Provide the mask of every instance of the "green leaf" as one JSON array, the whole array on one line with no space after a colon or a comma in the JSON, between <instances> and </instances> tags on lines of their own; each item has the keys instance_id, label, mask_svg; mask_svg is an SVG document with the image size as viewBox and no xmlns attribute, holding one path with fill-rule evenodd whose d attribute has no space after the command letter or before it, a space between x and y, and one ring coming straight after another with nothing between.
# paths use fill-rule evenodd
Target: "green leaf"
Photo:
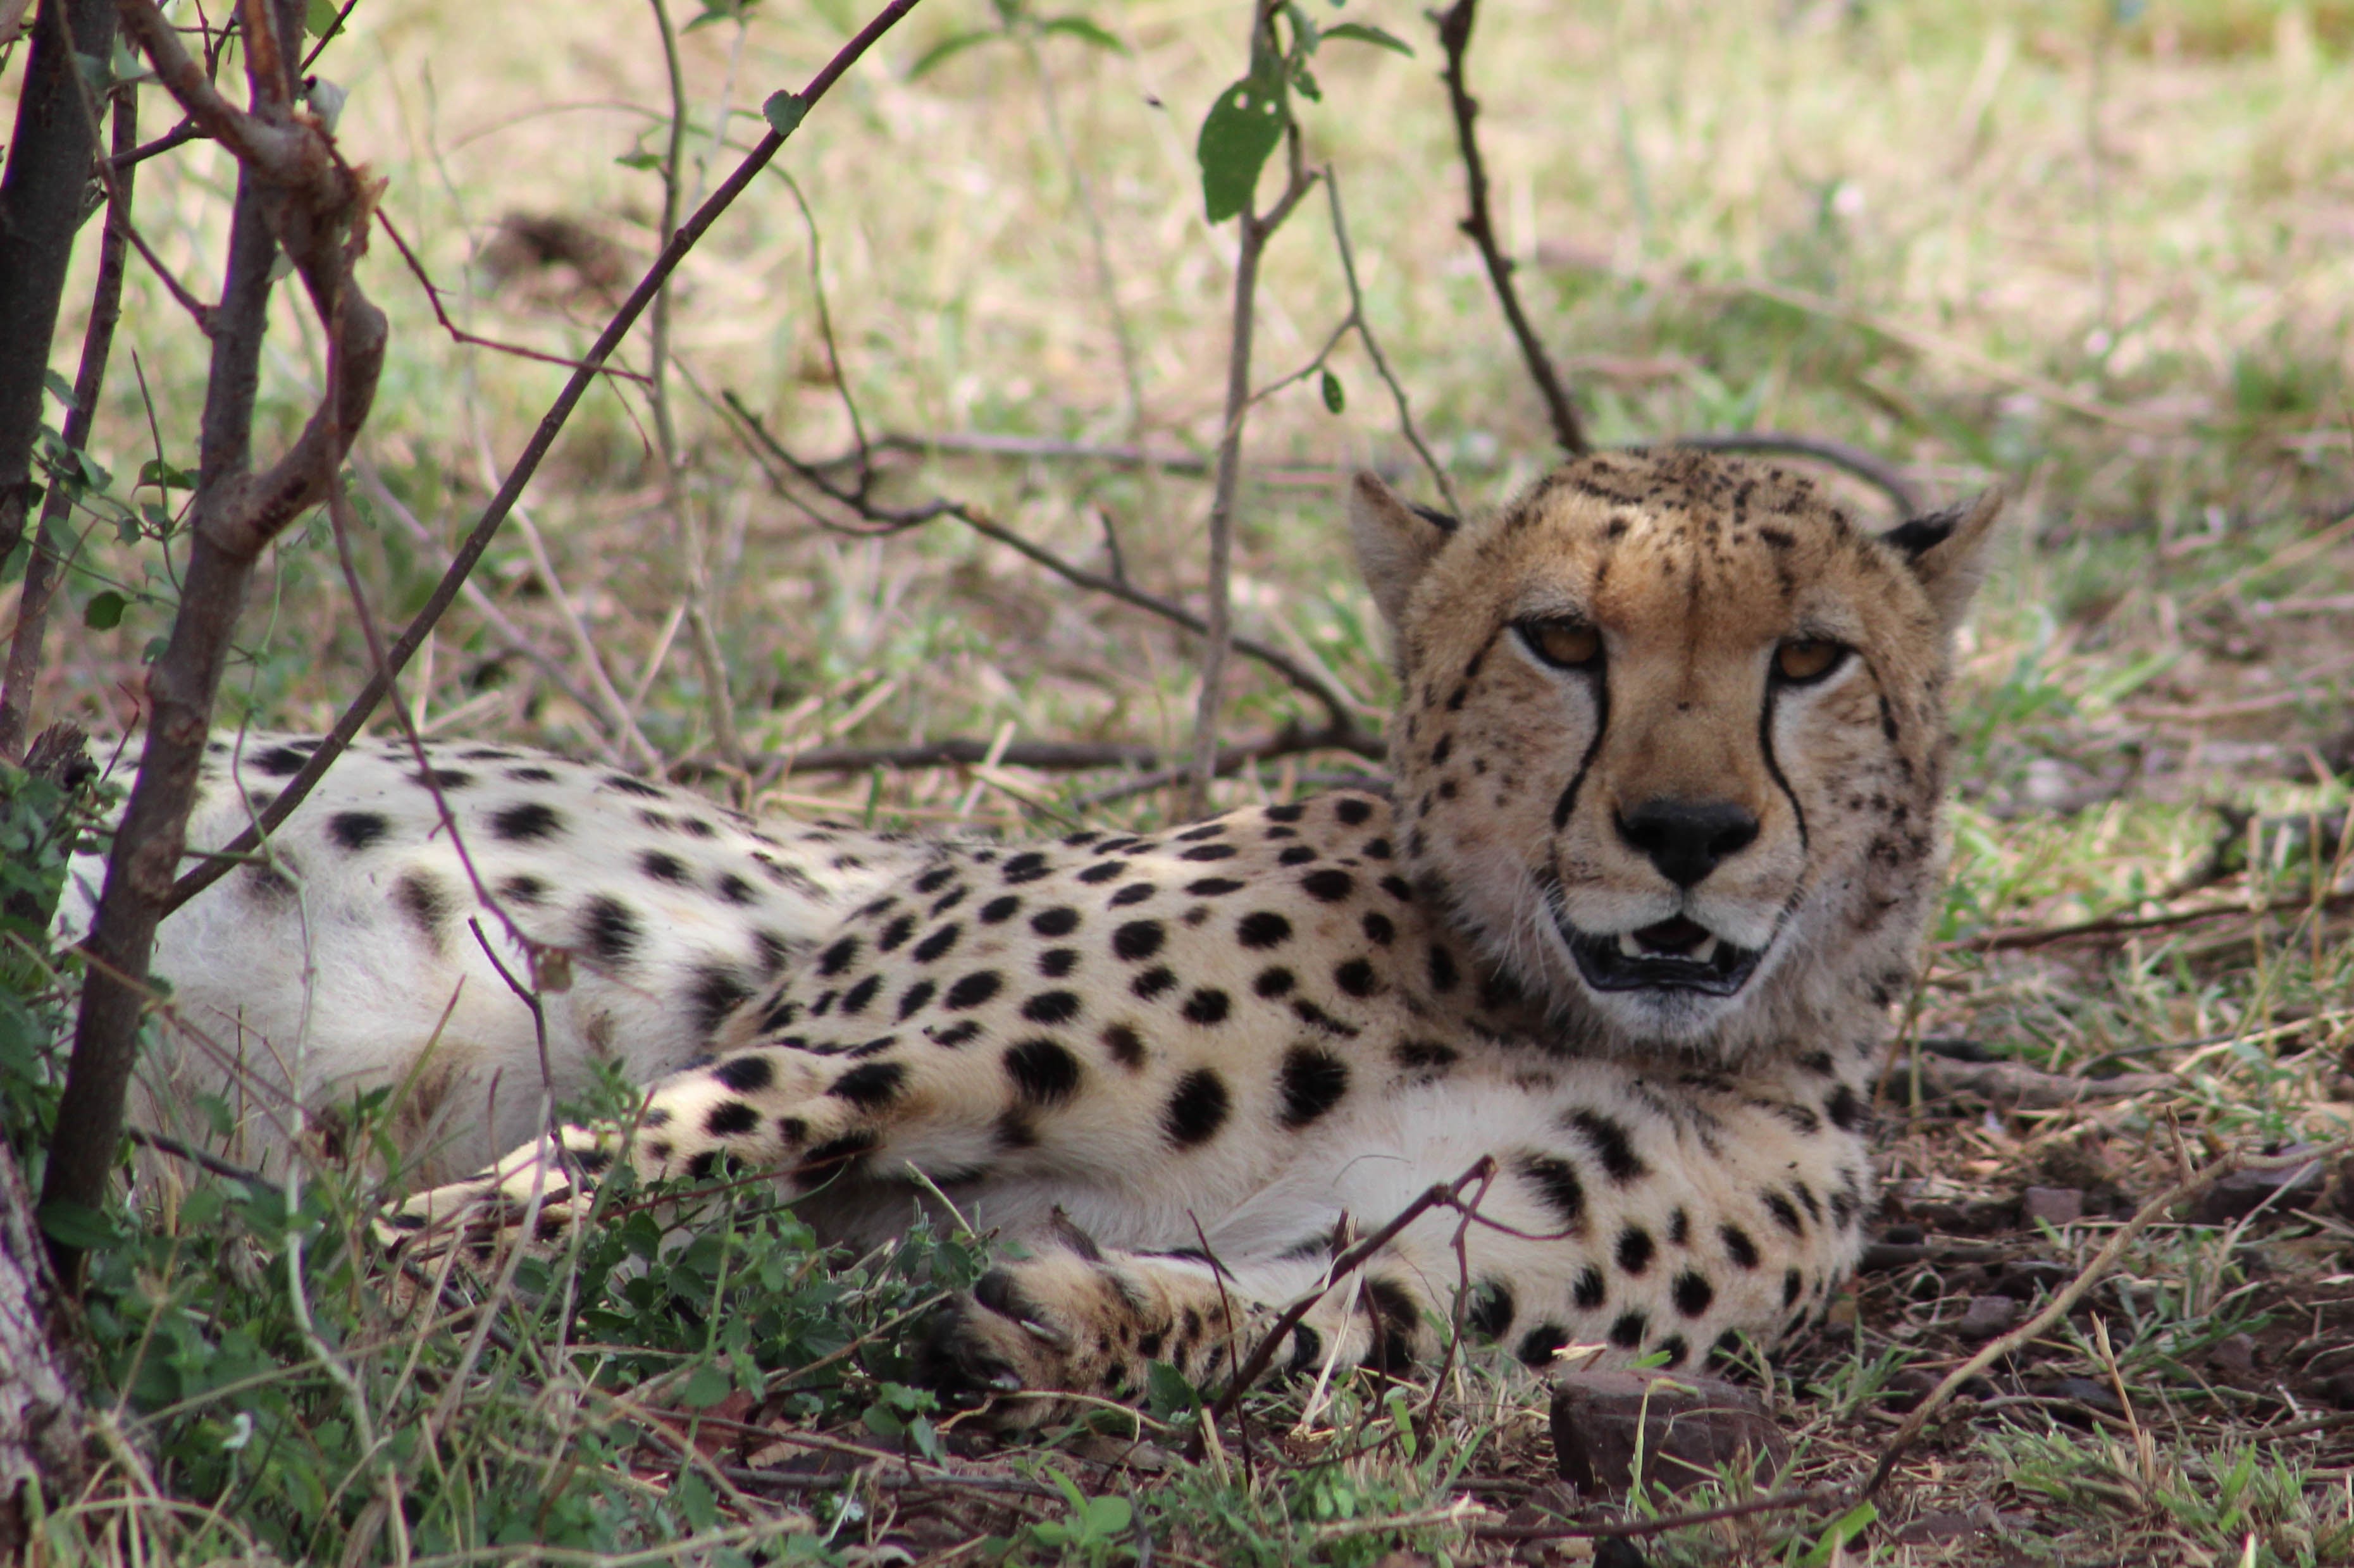
<instances>
[{"instance_id":1,"label":"green leaf","mask_svg":"<svg viewBox=\"0 0 2354 1568\"><path fill-rule=\"evenodd\" d=\"M1114 1495L1099 1495L1088 1500L1080 1514L1080 1525L1090 1535L1099 1540L1115 1536L1129 1530L1133 1519L1133 1509L1128 1499Z\"/></svg>"},{"instance_id":2,"label":"green leaf","mask_svg":"<svg viewBox=\"0 0 2354 1568\"><path fill-rule=\"evenodd\" d=\"M1217 225L1248 208L1263 165L1281 140L1288 114L1280 84L1246 77L1221 93L1204 120L1197 144L1197 157L1202 169L1206 217Z\"/></svg>"},{"instance_id":3,"label":"green leaf","mask_svg":"<svg viewBox=\"0 0 2354 1568\"><path fill-rule=\"evenodd\" d=\"M1084 16L1074 15L1047 19L1040 25L1041 35L1062 34L1078 38L1097 48L1125 56L1130 52L1122 41L1095 22Z\"/></svg>"},{"instance_id":4,"label":"green leaf","mask_svg":"<svg viewBox=\"0 0 2354 1568\"><path fill-rule=\"evenodd\" d=\"M150 459L141 464L138 481L140 485L167 490L174 488L193 491L196 487L196 475L161 460Z\"/></svg>"},{"instance_id":5,"label":"green leaf","mask_svg":"<svg viewBox=\"0 0 2354 1568\"><path fill-rule=\"evenodd\" d=\"M679 1397L684 1404L697 1409L708 1408L725 1399L732 1390L732 1382L722 1368L715 1364L707 1363L698 1367L689 1375L681 1390Z\"/></svg>"},{"instance_id":6,"label":"green leaf","mask_svg":"<svg viewBox=\"0 0 2354 1568\"><path fill-rule=\"evenodd\" d=\"M102 1249L117 1244L122 1237L111 1220L101 1212L78 1203L63 1201L53 1201L41 1206L38 1216L41 1228L51 1239L69 1247L87 1252Z\"/></svg>"},{"instance_id":7,"label":"green leaf","mask_svg":"<svg viewBox=\"0 0 2354 1568\"><path fill-rule=\"evenodd\" d=\"M918 79L949 58L975 46L998 39L1003 36L992 31L975 30L951 35L928 49L909 67L907 79L913 81Z\"/></svg>"},{"instance_id":8,"label":"green leaf","mask_svg":"<svg viewBox=\"0 0 2354 1568\"><path fill-rule=\"evenodd\" d=\"M1415 57L1412 47L1385 30L1372 25L1350 22L1334 25L1322 30L1325 39L1352 39L1392 51L1410 58Z\"/></svg>"},{"instance_id":9,"label":"green leaf","mask_svg":"<svg viewBox=\"0 0 2354 1568\"><path fill-rule=\"evenodd\" d=\"M112 630L120 624L127 605L124 596L113 590L104 590L93 596L84 608L83 621L87 628L98 630Z\"/></svg>"},{"instance_id":10,"label":"green leaf","mask_svg":"<svg viewBox=\"0 0 2354 1568\"><path fill-rule=\"evenodd\" d=\"M614 161L620 166L649 171L660 169L663 161L660 155L651 151L641 149L618 156Z\"/></svg>"},{"instance_id":11,"label":"green leaf","mask_svg":"<svg viewBox=\"0 0 2354 1568\"><path fill-rule=\"evenodd\" d=\"M324 36L336 26L341 8L334 0L307 0L304 26L308 35L314 37Z\"/></svg>"},{"instance_id":12,"label":"green leaf","mask_svg":"<svg viewBox=\"0 0 2354 1568\"><path fill-rule=\"evenodd\" d=\"M1330 368L1322 370L1320 387L1322 399L1329 411L1336 415L1345 411L1345 393L1341 382Z\"/></svg>"},{"instance_id":13,"label":"green leaf","mask_svg":"<svg viewBox=\"0 0 2354 1568\"><path fill-rule=\"evenodd\" d=\"M1164 1418L1193 1411L1202 1404L1199 1393L1181 1372L1171 1363L1156 1361L1149 1364L1146 1381L1148 1403L1155 1414Z\"/></svg>"},{"instance_id":14,"label":"green leaf","mask_svg":"<svg viewBox=\"0 0 2354 1568\"><path fill-rule=\"evenodd\" d=\"M58 372L53 369L44 372L44 384L52 396L62 405L69 408L76 407L73 385Z\"/></svg>"},{"instance_id":15,"label":"green leaf","mask_svg":"<svg viewBox=\"0 0 2354 1568\"><path fill-rule=\"evenodd\" d=\"M799 94L781 90L769 95L763 104L763 115L773 130L782 138L789 138L806 116L809 105Z\"/></svg>"},{"instance_id":16,"label":"green leaf","mask_svg":"<svg viewBox=\"0 0 2354 1568\"><path fill-rule=\"evenodd\" d=\"M1800 1568L1825 1568L1838 1551L1859 1535L1878 1518L1876 1506L1868 1501L1856 1506L1829 1526L1814 1546L1801 1561Z\"/></svg>"}]
</instances>

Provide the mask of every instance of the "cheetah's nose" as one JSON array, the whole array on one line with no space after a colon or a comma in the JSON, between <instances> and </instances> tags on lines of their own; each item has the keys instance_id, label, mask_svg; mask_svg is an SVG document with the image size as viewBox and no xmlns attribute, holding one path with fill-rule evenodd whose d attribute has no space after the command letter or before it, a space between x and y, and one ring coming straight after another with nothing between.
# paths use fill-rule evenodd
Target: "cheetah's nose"
<instances>
[{"instance_id":1,"label":"cheetah's nose","mask_svg":"<svg viewBox=\"0 0 2354 1568\"><path fill-rule=\"evenodd\" d=\"M1680 887L1691 888L1709 875L1722 861L1747 847L1757 836L1759 821L1748 809L1730 801L1656 798L1615 819L1616 831L1626 843L1646 855L1662 874Z\"/></svg>"}]
</instances>

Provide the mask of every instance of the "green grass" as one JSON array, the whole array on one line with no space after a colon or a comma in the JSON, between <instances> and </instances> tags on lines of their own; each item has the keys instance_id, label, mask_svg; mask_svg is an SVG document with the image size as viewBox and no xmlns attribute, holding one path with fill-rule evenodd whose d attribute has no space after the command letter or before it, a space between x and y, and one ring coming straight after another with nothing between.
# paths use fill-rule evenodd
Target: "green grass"
<instances>
[{"instance_id":1,"label":"green grass","mask_svg":"<svg viewBox=\"0 0 2354 1568\"><path fill-rule=\"evenodd\" d=\"M2029 1182L2079 1187L2098 1218L2161 1191L2184 1153L2348 1133L2354 969L2340 914L2220 916L2113 942L1980 952L1975 939L2104 916L2304 899L2344 871L2275 832L2253 866L2229 810L2264 818L2344 810L2354 555L2334 522L2353 480L2344 171L2354 166L2354 6L2217 0L1960 6L1490 1L1471 65L1504 244L1600 440L1635 441L1691 429L1783 429L1859 443L1941 501L2004 484L2012 530L1963 639L1951 888L1907 1037L1963 1040L2055 1073L2160 1070L2167 1090L2062 1113L1882 1103L1891 1223L1955 1244L1917 1265L1864 1275L1832 1323L1760 1368L1797 1446L1791 1485L1851 1483L1903 1409L1968 1347L1950 1327L1970 1297L2048 1288L2099 1245L2098 1224L2054 1237L1997 1218ZM970 1276L974 1244L918 1235L896 1255L821 1257L790 1214L745 1206L700 1239L663 1245L642 1213L578 1251L451 1286L475 1313L377 1276L355 1239L376 1198L364 1160L256 1189L164 1163L101 1253L92 1308L75 1328L111 1436L85 1489L57 1500L38 1560L1504 1562L1511 1549L1471 1532L1560 1505L1539 1389L1473 1351L1442 1386L1272 1389L1199 1453L1183 1391L1034 1445L991 1452L908 1390L914 1324L924 1302ZM1202 221L1193 130L1243 44L1232 4L1136 0L1087 12L1126 47L1112 54L1066 34L968 48L918 79L910 68L953 35L993 24L972 0L929 0L797 133L779 166L806 196L843 370L872 429L1023 434L1205 451L1217 435L1232 234ZM2065 1329L1990 1373L1838 1546L1832 1509L1765 1514L1675 1532L1643 1548L1654 1563L2341 1562L2353 1521L2354 1427L2335 1420L2354 1369L2344 1173L2313 1208L2155 1230ZM845 536L778 494L701 396L677 392L690 493L715 546L716 618L747 747L769 757L816 745L1016 736L1183 745L1195 650L945 522L884 540ZM615 249L625 279L650 257L665 90L650 17L635 4L534 7L526 26L477 6L365 0L319 67L348 90L345 149L387 179L388 207L470 330L557 354L578 352L610 301L568 265L517 266L508 215L565 216ZM1144 824L1164 796L1090 806L1119 777L949 771L749 781L712 770L701 682L642 397L610 387L577 416L527 500L554 572L641 731L716 791L923 826L1040 831L1055 810ZM1310 155L1343 179L1367 307L1420 421L1467 498L1491 503L1550 461L1543 418L1456 220L1460 175L1417 8L1354 1L1416 46L1414 60L1364 48L1320 58L1325 98L1308 111ZM1346 411L1288 390L1254 410L1235 597L1240 628L1320 663L1378 709L1391 682L1370 600L1345 556L1337 480L1370 461L1421 484L1361 349L1334 359ZM380 242L366 268L393 343L362 457L434 543L415 540L365 483L357 546L377 613L406 615L558 385L560 371L451 343ZM765 176L682 273L677 352L698 385L737 392L799 452L839 453L849 440L810 280L810 246L780 177ZM48 712L118 726L168 618L185 491L131 487L158 453L123 348L93 456L125 516L94 501L43 694ZM1094 463L899 459L885 478L895 501L943 492L1158 593L1196 595L1209 491L1203 479ZM231 721L316 725L366 669L331 545L315 525L272 552L224 697ZM607 719L577 705L461 603L406 683L430 729L610 753ZM686 35L692 156L773 89L799 85L862 18L845 0L750 11ZM1263 285L1258 379L1305 363L1347 308L1322 210L1310 203L1273 244ZM0 990L0 1093L26 1151L54 1093L54 1033L74 981L16 934ZM195 144L141 173L139 224L200 294L215 287L228 164ZM135 269L123 342L140 354L163 459L192 468L205 344ZM585 666L542 574L511 525L478 582L576 685ZM264 364L261 449L282 442L309 406L318 334L282 301ZM1314 705L1246 668L1227 708L1236 736L1317 719ZM1246 774L1224 798L1278 799L1356 761L1310 755ZM847 1443L962 1480L858 1481ZM2122 1379L2130 1414L2035 1391ZM1904 1534L1920 1518L1981 1509L1980 1528L1939 1542ZM13 851L48 805L12 796ZM122 594L119 625L82 625L101 593ZM1138 349L1133 411L1115 313ZM1085 196L1115 285L1099 287Z\"/></svg>"}]
</instances>

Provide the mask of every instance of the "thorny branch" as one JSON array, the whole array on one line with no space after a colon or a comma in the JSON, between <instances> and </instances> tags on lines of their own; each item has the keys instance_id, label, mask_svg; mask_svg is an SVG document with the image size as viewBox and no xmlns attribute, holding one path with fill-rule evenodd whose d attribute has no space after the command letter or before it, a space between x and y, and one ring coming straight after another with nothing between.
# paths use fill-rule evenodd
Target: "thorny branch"
<instances>
[{"instance_id":1,"label":"thorny branch","mask_svg":"<svg viewBox=\"0 0 2354 1568\"><path fill-rule=\"evenodd\" d=\"M397 676L449 608L534 475L580 399L682 260L784 144L785 136L772 128L745 155L726 179L678 229L583 357L423 606L387 652L386 662L345 710L315 752L249 831L174 885L164 913L176 908L214 882L296 809L356 734L388 689L388 677ZM919 1L893 0L834 55L797 97L806 113L859 58Z\"/></svg>"}]
</instances>

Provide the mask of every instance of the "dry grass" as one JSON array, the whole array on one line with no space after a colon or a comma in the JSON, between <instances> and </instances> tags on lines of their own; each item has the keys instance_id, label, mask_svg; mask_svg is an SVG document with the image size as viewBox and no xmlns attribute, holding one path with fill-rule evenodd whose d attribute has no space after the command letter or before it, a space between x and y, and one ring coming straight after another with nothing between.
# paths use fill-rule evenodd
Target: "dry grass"
<instances>
[{"instance_id":1,"label":"dry grass","mask_svg":"<svg viewBox=\"0 0 2354 1568\"><path fill-rule=\"evenodd\" d=\"M2347 1136L2354 1108L2340 827L2353 749L2354 601L2346 328L2354 302L2354 6L2189 0L2147 5L1494 3L1472 53L1504 239L1604 440L1756 425L1840 437L1894 456L1939 501L1995 482L2013 490L2017 526L1965 647L1956 875L1906 1040L1956 1042L2058 1075L2159 1073L2143 1093L2058 1110L1992 1104L1904 1054L1887 1091L1889 1224L1917 1230L1772 1377L1808 1482L1851 1482L1927 1376L1970 1347L1958 1324L1978 1298L2032 1300L2098 1245L2103 1227L2211 1149ZM1040 45L1074 167L1048 131L1046 83L1015 46L976 48L914 82L907 65L985 9L935 0L801 131L781 161L814 213L844 373L873 430L1023 434L1203 451L1214 441L1233 235L1203 224L1190 145L1203 107L1242 61L1234 5L1143 0L1095 14L1131 52ZM2324 1188L2235 1223L2162 1225L2060 1334L1998 1370L1908 1463L1845 1562L2321 1563L2354 1554L2354 1193L2336 1171ZM1193 650L1161 625L1068 588L949 522L885 540L831 534L768 485L705 401L682 397L695 490L719 546L722 639L753 752L954 736L1184 741ZM342 130L471 330L560 353L581 348L652 246L654 176L614 160L655 143L666 95L648 12L625 3L506 9L368 2L322 68L352 90ZM1575 1548L1487 1544L1436 1513L1465 1491L1522 1520L1543 1517L1549 1452L1526 1380L1475 1361L1413 1444L1376 1388L1353 1383L1302 1426L1294 1391L1258 1407L1258 1449L1197 1463L1097 1437L954 1467L1034 1488L870 1490L832 1538L949 1552L1073 1516L1039 1466L1144 1503L1159 1561L1375 1561L1394 1543L1471 1561L1582 1561ZM1493 500L1548 461L1543 422L1467 245L1434 46L1411 6L1360 4L1420 55L1328 48L1310 147L1343 178L1373 322L1466 497ZM694 660L669 627L682 593L641 397L593 395L529 499L553 571L646 736L673 759L711 759ZM1314 658L1372 708L1387 694L1371 604L1347 567L1328 476L1363 461L1409 470L1368 366L1346 350L1344 416L1299 387L1257 411L1236 596L1240 629ZM684 271L677 352L700 387L737 392L805 454L849 443L809 281L809 234L781 178L765 177ZM449 343L380 245L373 286L396 324L366 460L437 541L457 537L561 373ZM1073 558L1101 565L1108 516L1136 580L1180 598L1197 589L1207 482L1191 475L933 455L893 461L893 494L962 494ZM280 549L231 703L272 726L323 723L356 683L364 658L318 537ZM610 750L620 741L460 606L408 686L431 728ZM760 781L768 804L1034 827L1119 778L936 771ZM803 78L858 19L832 0L690 33L686 72L701 124ZM1264 291L1262 379L1306 361L1348 302L1314 207L1275 242ZM227 163L199 145L143 173L139 222L201 294L217 268ZM122 724L164 605L136 603L118 632L70 631L45 693L51 711ZM126 317L170 455L188 463L202 344L138 276ZM530 553L508 536L481 579L525 639L582 682L582 658ZM1710 1525L1648 1548L1659 1561L1807 1562L1822 1514ZM441 566L376 504L369 573L385 611L406 612ZM2223 914L2134 933L1986 951L1987 934L2216 906ZM266 409L306 408L317 344L290 307L266 365ZM95 530L75 604L109 580L165 594L161 553ZM120 474L153 455L128 359L111 383L99 453ZM1246 667L1228 715L1237 736L1316 713ZM2044 1234L2017 1218L2030 1184L2084 1192L2088 1218ZM1226 785L1235 799L1286 794L1352 760L1316 756ZM722 1517L757 1516L763 1490L837 1509L843 1485L800 1478L723 1499ZM567 219L567 260L501 231L514 214ZM1075 174L1108 235L1114 298L1101 291ZM1134 1532L1065 1550L1073 1561L1128 1561ZM1113 311L1137 345L1141 408L1130 408ZM656 1496L676 1460L628 1449ZM1423 1524L1364 1532L1366 1512Z\"/></svg>"}]
</instances>

